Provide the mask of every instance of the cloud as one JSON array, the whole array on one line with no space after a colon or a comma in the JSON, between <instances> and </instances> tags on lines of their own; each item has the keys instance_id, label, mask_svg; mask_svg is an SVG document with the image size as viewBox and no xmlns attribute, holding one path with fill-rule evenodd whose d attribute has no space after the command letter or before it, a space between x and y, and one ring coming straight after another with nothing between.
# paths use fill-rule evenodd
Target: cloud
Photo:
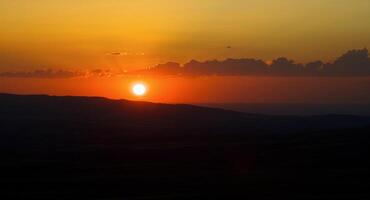
<instances>
[{"instance_id":1,"label":"cloud","mask_svg":"<svg viewBox=\"0 0 370 200\"><path fill-rule=\"evenodd\" d=\"M12 72L0 72L0 79L1 77L10 78L43 78L56 79L61 78L59 79L68 78L73 78L82 77L86 78L91 77L112 77L122 75L126 73L123 71L113 71L109 69L99 69L84 71L76 71L60 70L56 70L48 69L46 70L22 71Z\"/></svg>"},{"instance_id":2,"label":"cloud","mask_svg":"<svg viewBox=\"0 0 370 200\"><path fill-rule=\"evenodd\" d=\"M196 60L192 60L189 62L182 65L178 63L172 62L157 65L147 69L132 72L129 74L154 75L170 75L193 76L208 76L212 75L225 76L239 75L244 76L248 75L253 76L370 76L370 60L368 50L366 49L354 50L350 50L338 58L332 63L325 63L321 61L314 61L306 64L296 63L294 61L284 57L278 58L270 62L266 62L258 59L227 59L222 61L214 60L201 62Z\"/></svg>"},{"instance_id":3,"label":"cloud","mask_svg":"<svg viewBox=\"0 0 370 200\"><path fill-rule=\"evenodd\" d=\"M262 74L267 72L268 65L261 60L249 59L228 59L224 61L218 61L216 60L201 62L195 60L191 60L190 62L186 63L182 66L178 63L174 62L170 62L162 64L159 64L151 68L137 71L133 72L136 74L140 74L171 75L196 76L222 75L257 75Z\"/></svg>"},{"instance_id":4,"label":"cloud","mask_svg":"<svg viewBox=\"0 0 370 200\"><path fill-rule=\"evenodd\" d=\"M298 64L294 62L294 61L284 57L280 57L272 61L270 68L268 71L269 74L278 75L300 75L302 72L303 74L304 67L302 64Z\"/></svg>"},{"instance_id":5,"label":"cloud","mask_svg":"<svg viewBox=\"0 0 370 200\"><path fill-rule=\"evenodd\" d=\"M146 54L142 52L137 53L139 52L128 52L124 51L126 52L110 52L105 54L105 55L110 56L143 56Z\"/></svg>"},{"instance_id":6,"label":"cloud","mask_svg":"<svg viewBox=\"0 0 370 200\"><path fill-rule=\"evenodd\" d=\"M107 69L96 69L94 70L89 71L84 75L87 77L112 77L120 74L122 73L116 72L111 71L113 70Z\"/></svg>"},{"instance_id":7,"label":"cloud","mask_svg":"<svg viewBox=\"0 0 370 200\"><path fill-rule=\"evenodd\" d=\"M323 73L329 75L334 75L345 76L343 75L352 76L365 76L363 75L369 76L370 74L370 60L368 51L365 47L365 49L359 50L352 50L339 57L334 63L325 65L323 69Z\"/></svg>"},{"instance_id":8,"label":"cloud","mask_svg":"<svg viewBox=\"0 0 370 200\"><path fill-rule=\"evenodd\" d=\"M112 52L105 54L107 55L114 56L118 56L127 55L127 53L125 52Z\"/></svg>"},{"instance_id":9,"label":"cloud","mask_svg":"<svg viewBox=\"0 0 370 200\"><path fill-rule=\"evenodd\" d=\"M174 62L166 62L168 63L160 64L148 69L139 70L128 73L131 75L135 75L137 74L144 75L182 75L183 71L183 67L178 63Z\"/></svg>"},{"instance_id":10,"label":"cloud","mask_svg":"<svg viewBox=\"0 0 370 200\"><path fill-rule=\"evenodd\" d=\"M218 60L212 60L201 62L196 60L192 60L182 65L175 62L169 62L145 69L127 72L107 69L102 69L88 70L84 72L79 71L59 70L54 70L50 69L46 70L22 71L14 72L0 72L0 77L29 78L62 78L85 77L107 77L135 75L164 76L188 76L192 77L197 76L282 76L346 76L350 77L357 76L370 76L370 60L368 50L366 49L351 50L340 56L333 63L325 63L321 61L315 61L304 64L298 63L285 57L281 57L268 62L257 59L250 58ZM117 51L115 54L120 55Z\"/></svg>"},{"instance_id":11,"label":"cloud","mask_svg":"<svg viewBox=\"0 0 370 200\"><path fill-rule=\"evenodd\" d=\"M266 73L268 65L261 60L249 59L226 59L228 60L220 61L214 60L212 61L200 62L193 60L189 62L184 65L184 70L186 75L256 75Z\"/></svg>"},{"instance_id":12,"label":"cloud","mask_svg":"<svg viewBox=\"0 0 370 200\"><path fill-rule=\"evenodd\" d=\"M23 71L15 72L2 72L0 73L0 77L17 78L69 78L81 76L83 75L82 73L78 72L63 70L55 70L50 69L46 70L36 70L27 72Z\"/></svg>"}]
</instances>

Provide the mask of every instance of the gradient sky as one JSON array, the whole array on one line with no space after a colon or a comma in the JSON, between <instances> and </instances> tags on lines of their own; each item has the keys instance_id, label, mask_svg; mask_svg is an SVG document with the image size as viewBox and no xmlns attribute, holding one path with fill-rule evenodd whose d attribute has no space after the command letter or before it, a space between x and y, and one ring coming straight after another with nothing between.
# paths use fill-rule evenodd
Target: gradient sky
<instances>
[{"instance_id":1,"label":"gradient sky","mask_svg":"<svg viewBox=\"0 0 370 200\"><path fill-rule=\"evenodd\" d=\"M0 33L0 69L53 67L66 68L89 68L118 67L126 69L141 68L167 61L185 62L191 59L219 59L227 57L254 57L270 60L278 56L286 56L301 62L316 59L329 61L348 49L370 46L370 1L366 0L263 0L257 1L253 0L178 0L137 0L133 1L119 0L66 0L60 1L38 0L0 0L0 19L2 26ZM127 56L108 56L109 52L127 52Z\"/></svg>"},{"instance_id":2,"label":"gradient sky","mask_svg":"<svg viewBox=\"0 0 370 200\"><path fill-rule=\"evenodd\" d=\"M130 70L144 68L168 61L185 62L194 59L200 60L248 57L261 59L268 61L280 56L286 56L300 62L315 60L332 61L338 56L349 49L370 47L370 0L364 0L209 0L103 0L65 0L61 1L39 0L0 0L0 71L23 71L39 69L86 70L99 69ZM281 97L268 95L263 92L263 82L274 83L281 79L271 80L247 81L242 78L238 79L234 77L229 79L221 92L215 88L224 81L219 78L209 81L191 79L168 82L168 80L154 80L153 89L162 84L161 91L170 92L173 96L162 96L153 92L148 100L156 101L181 102L192 101L196 102L245 101L300 101L298 89ZM119 90L135 79L125 80L121 84L114 80L102 90L96 80L90 80L89 89L70 80L27 80L27 86L24 79L0 78L0 92L66 94L98 95L119 98L128 96L126 92L120 94ZM363 98L363 90L368 87L368 82L361 79L349 86L348 93L338 94L330 99L352 94L353 88L360 88L360 94L352 97L351 101L368 101L368 97ZM165 84L184 86L188 98L173 94L178 92ZM320 101L321 92L311 94L312 101ZM304 85L314 85L316 80L306 81ZM348 83L348 79L335 81L339 84ZM247 84L262 85L256 88ZM254 91L244 94L248 88ZM280 89L286 91L283 85ZM331 83L334 91L335 84ZM293 84L298 80L291 80Z\"/></svg>"}]
</instances>

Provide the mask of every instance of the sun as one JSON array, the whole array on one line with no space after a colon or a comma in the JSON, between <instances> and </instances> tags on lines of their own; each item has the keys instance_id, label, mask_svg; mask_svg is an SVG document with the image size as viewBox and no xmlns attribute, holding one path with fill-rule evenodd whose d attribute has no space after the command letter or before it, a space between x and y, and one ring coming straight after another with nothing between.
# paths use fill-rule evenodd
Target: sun
<instances>
[{"instance_id":1,"label":"sun","mask_svg":"<svg viewBox=\"0 0 370 200\"><path fill-rule=\"evenodd\" d=\"M140 83L136 83L138 84L134 84L132 87L132 90L133 94L137 96L141 96L145 95L147 91L147 87L144 84Z\"/></svg>"}]
</instances>

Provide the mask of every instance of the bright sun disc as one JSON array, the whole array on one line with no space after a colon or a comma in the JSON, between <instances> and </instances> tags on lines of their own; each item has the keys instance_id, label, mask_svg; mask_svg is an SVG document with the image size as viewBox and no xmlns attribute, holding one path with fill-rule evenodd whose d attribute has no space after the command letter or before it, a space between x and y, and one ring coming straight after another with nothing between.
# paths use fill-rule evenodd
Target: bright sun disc
<instances>
[{"instance_id":1,"label":"bright sun disc","mask_svg":"<svg viewBox=\"0 0 370 200\"><path fill-rule=\"evenodd\" d=\"M132 92L137 96L142 96L146 93L147 89L145 85L141 84L135 84L132 88Z\"/></svg>"}]
</instances>

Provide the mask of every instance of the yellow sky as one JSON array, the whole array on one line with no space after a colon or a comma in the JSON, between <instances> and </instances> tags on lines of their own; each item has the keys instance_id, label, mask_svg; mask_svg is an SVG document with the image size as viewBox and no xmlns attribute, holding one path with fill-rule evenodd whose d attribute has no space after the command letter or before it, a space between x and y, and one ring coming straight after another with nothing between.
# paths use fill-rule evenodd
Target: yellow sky
<instances>
[{"instance_id":1,"label":"yellow sky","mask_svg":"<svg viewBox=\"0 0 370 200\"><path fill-rule=\"evenodd\" d=\"M145 67L170 60L184 62L193 59L221 59L227 57L255 57L269 60L282 55L301 61L321 59L329 61L349 49L370 46L370 0L264 0L259 1L251 0L135 0L65 0L61 1L39 0L0 0L0 71L42 68L85 69L102 68L118 68L127 70ZM109 55L112 52L122 52L120 56Z\"/></svg>"}]
</instances>

